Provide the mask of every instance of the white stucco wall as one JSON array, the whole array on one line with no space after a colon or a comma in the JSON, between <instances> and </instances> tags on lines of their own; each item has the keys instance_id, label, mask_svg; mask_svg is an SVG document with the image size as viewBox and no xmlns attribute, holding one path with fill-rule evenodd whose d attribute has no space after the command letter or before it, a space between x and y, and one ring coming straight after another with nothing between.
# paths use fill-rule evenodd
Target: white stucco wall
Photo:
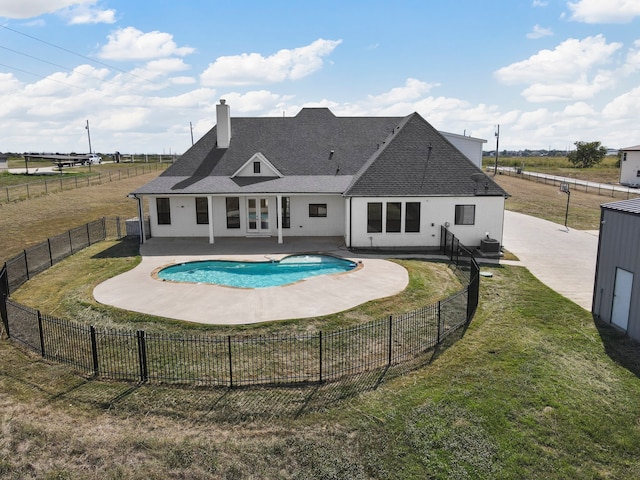
<instances>
[{"instance_id":1,"label":"white stucco wall","mask_svg":"<svg viewBox=\"0 0 640 480\"><path fill-rule=\"evenodd\" d=\"M640 172L640 151L637 150L633 151L622 151L621 168L620 179L620 183L624 185L640 184L640 176L638 176L638 172ZM626 160L623 159L626 152Z\"/></svg>"},{"instance_id":2,"label":"white stucco wall","mask_svg":"<svg viewBox=\"0 0 640 480\"><path fill-rule=\"evenodd\" d=\"M354 247L411 247L434 248L440 246L440 226L448 223L448 229L465 245L471 247L478 246L488 231L490 237L499 240L502 244L504 201L504 197L479 197L435 197L418 199L409 197L357 198L351 199L350 211L352 216L352 223L351 230L347 232L347 245ZM421 216L420 233L367 233L367 203L372 202L383 202L383 228L386 222L386 202L403 202L403 210L405 202L420 202ZM455 205L475 205L475 225L455 225ZM404 232L404 212L402 229Z\"/></svg>"},{"instance_id":3,"label":"white stucco wall","mask_svg":"<svg viewBox=\"0 0 640 480\"><path fill-rule=\"evenodd\" d=\"M291 201L290 228L283 230L283 236L342 236L344 232L344 210L342 197L336 195L290 196ZM214 237L241 237L258 234L277 236L277 197L273 195L261 195L263 196L240 197L240 229L227 229L226 196L213 196ZM170 200L171 225L157 225L156 197L148 197L148 204L150 217L151 237L209 237L209 224L196 224L195 196L167 196ZM249 231L247 227L247 198L267 198L269 207L269 229L259 232ZM309 217L309 204L327 204L327 217Z\"/></svg>"},{"instance_id":4,"label":"white stucco wall","mask_svg":"<svg viewBox=\"0 0 640 480\"><path fill-rule=\"evenodd\" d=\"M405 197L359 198L346 199L337 195L291 195L290 229L283 229L283 237L294 236L345 236L347 244L356 247L404 247L437 248L440 243L440 226L448 224L448 228L464 244L470 247L478 246L488 231L490 237L502 241L504 197L435 197L425 198ZM196 223L195 197L191 196L170 196L171 225L158 225L155 196L147 198L150 217L151 237L209 237L209 225ZM400 233L367 233L367 206L368 202L381 202L383 206L382 226L386 225L386 202L400 202L404 211L406 202L420 202L420 232L404 234L404 214ZM247 197L240 197L240 229L226 229L226 197L213 197L214 237L243 237L257 234L277 236L277 217L276 196L265 196L269 202L269 229L261 232L250 232L247 228ZM455 205L475 205L475 225L455 225ZM309 204L327 204L327 217L309 217ZM353 219L349 226L349 213Z\"/></svg>"}]
</instances>

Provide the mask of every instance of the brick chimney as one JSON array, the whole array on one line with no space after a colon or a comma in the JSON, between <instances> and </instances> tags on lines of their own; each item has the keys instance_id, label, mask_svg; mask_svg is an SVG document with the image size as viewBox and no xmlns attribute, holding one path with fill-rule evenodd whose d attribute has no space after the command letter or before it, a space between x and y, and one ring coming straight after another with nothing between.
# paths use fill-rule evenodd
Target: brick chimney
<instances>
[{"instance_id":1,"label":"brick chimney","mask_svg":"<svg viewBox=\"0 0 640 480\"><path fill-rule=\"evenodd\" d=\"M230 106L226 104L226 100L221 99L219 104L216 105L217 129L217 148L228 148L230 144L231 134Z\"/></svg>"}]
</instances>

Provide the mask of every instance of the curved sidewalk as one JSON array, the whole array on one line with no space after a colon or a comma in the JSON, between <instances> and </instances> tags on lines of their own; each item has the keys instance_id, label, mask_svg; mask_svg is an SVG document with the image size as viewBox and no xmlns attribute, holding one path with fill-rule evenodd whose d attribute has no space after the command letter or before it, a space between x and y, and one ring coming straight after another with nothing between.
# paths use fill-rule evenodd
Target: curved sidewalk
<instances>
[{"instance_id":1,"label":"curved sidewalk","mask_svg":"<svg viewBox=\"0 0 640 480\"><path fill-rule=\"evenodd\" d=\"M551 288L591 312L598 242L598 231L567 230L564 226L534 217L510 211L505 211L503 242L504 248L518 257L520 262L500 262L515 265L521 264L530 270L538 279Z\"/></svg>"}]
</instances>

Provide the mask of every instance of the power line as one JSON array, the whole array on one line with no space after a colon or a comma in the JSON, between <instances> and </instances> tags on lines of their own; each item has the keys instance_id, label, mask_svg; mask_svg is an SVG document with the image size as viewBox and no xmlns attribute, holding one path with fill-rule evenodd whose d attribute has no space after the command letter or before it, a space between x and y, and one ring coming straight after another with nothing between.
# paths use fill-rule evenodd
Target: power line
<instances>
[{"instance_id":1,"label":"power line","mask_svg":"<svg viewBox=\"0 0 640 480\"><path fill-rule=\"evenodd\" d=\"M19 31L11 28L5 25L0 25L4 29L31 39L52 47L94 63L108 68L114 70L157 86L162 86L161 84L152 80L145 78L122 69L79 53L73 51L45 40L39 38ZM164 88L168 88L178 93L178 90L174 89L169 85L165 85ZM32 57L38 60L42 60L36 57Z\"/></svg>"},{"instance_id":2,"label":"power line","mask_svg":"<svg viewBox=\"0 0 640 480\"><path fill-rule=\"evenodd\" d=\"M93 78L99 80L103 82L112 83L106 81L102 78L94 75L90 75L62 65L48 61L38 57L22 52L0 45L0 48L32 59L63 69L69 72L76 73L82 75L86 77ZM11 68L16 68L14 67L8 67Z\"/></svg>"}]
</instances>

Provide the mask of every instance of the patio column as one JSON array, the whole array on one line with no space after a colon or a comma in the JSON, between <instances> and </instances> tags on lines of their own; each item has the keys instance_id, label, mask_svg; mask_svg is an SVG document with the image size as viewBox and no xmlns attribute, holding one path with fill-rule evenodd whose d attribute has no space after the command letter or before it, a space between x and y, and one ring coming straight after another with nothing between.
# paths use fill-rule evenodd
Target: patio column
<instances>
[{"instance_id":1,"label":"patio column","mask_svg":"<svg viewBox=\"0 0 640 480\"><path fill-rule=\"evenodd\" d=\"M283 242L283 238L282 215L282 195L278 194L277 197L277 203L276 201L277 209L277 220L278 230L277 228L278 236L278 244L282 244Z\"/></svg>"},{"instance_id":2,"label":"patio column","mask_svg":"<svg viewBox=\"0 0 640 480\"><path fill-rule=\"evenodd\" d=\"M214 236L213 213L213 197L210 195L207 196L208 208L208 213L209 235L209 242L210 244L214 244Z\"/></svg>"}]
</instances>

